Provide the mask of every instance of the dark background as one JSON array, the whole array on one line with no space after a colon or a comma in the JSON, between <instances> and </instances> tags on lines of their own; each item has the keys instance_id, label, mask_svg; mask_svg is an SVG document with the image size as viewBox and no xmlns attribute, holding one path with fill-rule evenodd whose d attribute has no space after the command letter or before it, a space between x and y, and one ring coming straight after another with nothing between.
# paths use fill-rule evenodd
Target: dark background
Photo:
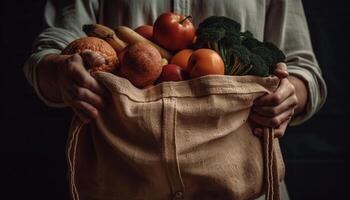
<instances>
[{"instance_id":1,"label":"dark background","mask_svg":"<svg viewBox=\"0 0 350 200\"><path fill-rule=\"evenodd\" d=\"M35 37L42 28L42 12L45 0L13 1L1 1L1 35L0 40L1 54L1 105L0 134L1 166L0 170L1 190L1 199L10 199L63 200L68 199L68 188L66 176L65 143L67 131L72 113L67 109L55 109L46 107L36 96L24 77L22 69L24 63L29 54L31 46ZM348 89L350 80L349 71L350 66L347 62L349 55L349 38L350 32L348 26L350 25L349 8L345 0L303 0L315 52L318 59L328 86L329 93L327 101L323 109L304 125L290 128L282 140L282 144L287 167L286 180L290 194L292 200L309 199L350 199L345 196L348 186L347 179L349 175L349 159L347 155L349 153L348 136L350 132L347 126L349 119Z\"/></svg>"}]
</instances>

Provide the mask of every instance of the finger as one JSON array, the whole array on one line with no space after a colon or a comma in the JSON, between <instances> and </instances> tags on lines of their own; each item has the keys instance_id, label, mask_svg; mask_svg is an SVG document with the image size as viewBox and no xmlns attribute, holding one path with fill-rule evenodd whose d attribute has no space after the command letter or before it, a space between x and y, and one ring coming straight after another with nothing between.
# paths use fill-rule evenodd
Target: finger
<instances>
[{"instance_id":1,"label":"finger","mask_svg":"<svg viewBox=\"0 0 350 200\"><path fill-rule=\"evenodd\" d=\"M280 85L274 93L268 94L263 96L259 98L254 101L254 105L261 106L276 106L280 104L292 94L295 93L295 89L293 85L286 79L282 79L280 83Z\"/></svg>"},{"instance_id":2,"label":"finger","mask_svg":"<svg viewBox=\"0 0 350 200\"><path fill-rule=\"evenodd\" d=\"M91 120L91 117L87 116L86 114L81 111L77 110L76 108L72 107L73 111L76 113L83 123L87 123L91 122L92 118Z\"/></svg>"},{"instance_id":3,"label":"finger","mask_svg":"<svg viewBox=\"0 0 350 200\"><path fill-rule=\"evenodd\" d=\"M274 72L274 73L278 78L282 79L288 77L289 74L287 68L286 64L281 62L282 63L278 63L276 64L276 68Z\"/></svg>"},{"instance_id":4,"label":"finger","mask_svg":"<svg viewBox=\"0 0 350 200\"><path fill-rule=\"evenodd\" d=\"M76 106L74 103L74 98L70 93L66 92L65 92L63 93L62 94L62 98L65 103L72 108L72 109L84 123L89 123L91 121L91 117L90 117L86 114L85 113L81 108Z\"/></svg>"},{"instance_id":5,"label":"finger","mask_svg":"<svg viewBox=\"0 0 350 200\"><path fill-rule=\"evenodd\" d=\"M74 82L80 86L83 87L87 88L98 94L106 97L107 96L107 92L105 88L96 81L84 67L83 64L82 58L79 56L75 56L76 58L70 62L68 64L69 75Z\"/></svg>"},{"instance_id":6,"label":"finger","mask_svg":"<svg viewBox=\"0 0 350 200\"><path fill-rule=\"evenodd\" d=\"M105 108L106 104L104 99L99 95L86 88L80 87L74 84L74 85L69 88L70 91L72 95L73 96L78 100L84 101L92 105L98 109L100 110Z\"/></svg>"},{"instance_id":7,"label":"finger","mask_svg":"<svg viewBox=\"0 0 350 200\"><path fill-rule=\"evenodd\" d=\"M263 132L263 127L262 127L254 122L255 121L249 120L250 127L252 127L253 134L258 137L261 137Z\"/></svg>"},{"instance_id":8,"label":"finger","mask_svg":"<svg viewBox=\"0 0 350 200\"><path fill-rule=\"evenodd\" d=\"M281 124L291 118L292 115L293 117L294 111L295 110L289 110L285 112L284 112L279 115L272 118L270 117L266 117L256 113L254 111L252 112L251 113L249 118L254 122L264 127L268 127L275 128L279 127Z\"/></svg>"},{"instance_id":9,"label":"finger","mask_svg":"<svg viewBox=\"0 0 350 200\"><path fill-rule=\"evenodd\" d=\"M284 134L290 121L290 120L291 119L287 120L281 124L278 128L275 129L274 133L274 137L277 138L281 138Z\"/></svg>"},{"instance_id":10,"label":"finger","mask_svg":"<svg viewBox=\"0 0 350 200\"><path fill-rule=\"evenodd\" d=\"M104 57L97 53L93 51L89 50L85 50L80 53L80 54L84 62L87 66L85 67L91 68L98 67L104 64L105 64L106 61Z\"/></svg>"},{"instance_id":11,"label":"finger","mask_svg":"<svg viewBox=\"0 0 350 200\"><path fill-rule=\"evenodd\" d=\"M285 112L290 109L295 109L296 104L297 106L297 100L298 102L296 95L291 95L284 101L280 104L276 106L253 106L252 109L254 112L263 116L269 117L273 117L279 115L284 112Z\"/></svg>"},{"instance_id":12,"label":"finger","mask_svg":"<svg viewBox=\"0 0 350 200\"><path fill-rule=\"evenodd\" d=\"M98 117L98 111L95 107L88 103L83 101L78 100L74 100L76 101L71 102L71 106L75 109L89 118L94 119Z\"/></svg>"}]
</instances>

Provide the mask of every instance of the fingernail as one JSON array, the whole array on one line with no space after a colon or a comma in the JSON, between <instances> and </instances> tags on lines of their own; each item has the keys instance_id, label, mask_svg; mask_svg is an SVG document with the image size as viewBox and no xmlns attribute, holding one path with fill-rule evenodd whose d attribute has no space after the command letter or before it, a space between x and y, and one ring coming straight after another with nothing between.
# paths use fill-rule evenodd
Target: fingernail
<instances>
[{"instance_id":1,"label":"fingernail","mask_svg":"<svg viewBox=\"0 0 350 200\"><path fill-rule=\"evenodd\" d=\"M277 74L284 77L284 78L288 76L289 75L288 71L283 70L279 69L276 70L276 74Z\"/></svg>"}]
</instances>

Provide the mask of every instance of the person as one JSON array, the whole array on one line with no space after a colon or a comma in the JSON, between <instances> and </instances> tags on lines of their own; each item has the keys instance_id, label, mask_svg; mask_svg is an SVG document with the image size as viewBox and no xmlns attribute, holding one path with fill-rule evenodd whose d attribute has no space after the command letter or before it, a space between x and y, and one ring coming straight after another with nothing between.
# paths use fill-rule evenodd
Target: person
<instances>
[{"instance_id":1,"label":"person","mask_svg":"<svg viewBox=\"0 0 350 200\"><path fill-rule=\"evenodd\" d=\"M85 36L81 26L85 24L99 23L112 27L122 25L134 28L144 24L152 24L161 13L171 11L178 12L184 15L191 15L195 27L208 16L216 15L227 16L241 23L242 31L249 30L260 40L272 42L284 51L286 55L286 62L278 64L275 74L281 79L278 89L273 93L263 96L255 101L250 117L252 122L259 126L273 127L277 137L282 137L288 125L298 125L308 120L321 108L325 101L327 94L326 85L314 54L311 43L307 24L301 0L267 0L257 1L235 0L220 0L216 1L204 0L146 0L142 1L134 0L48 0L45 7L44 18L46 27L38 36L34 44L33 50L24 67L25 76L32 85L40 99L49 106L58 107L70 106L84 122L88 122L98 116L100 111L106 106L107 92L84 68L84 63L103 63L104 59L92 51L86 51L79 55L59 55L64 47L75 39ZM260 128L256 128L254 133L258 135L262 132ZM284 190L284 197L288 198L287 192Z\"/></svg>"}]
</instances>

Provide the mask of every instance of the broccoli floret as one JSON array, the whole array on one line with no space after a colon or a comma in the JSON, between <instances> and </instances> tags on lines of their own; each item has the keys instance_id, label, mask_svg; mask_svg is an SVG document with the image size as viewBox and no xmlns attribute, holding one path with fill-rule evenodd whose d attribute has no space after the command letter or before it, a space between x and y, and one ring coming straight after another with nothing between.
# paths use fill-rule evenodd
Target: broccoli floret
<instances>
[{"instance_id":1,"label":"broccoli floret","mask_svg":"<svg viewBox=\"0 0 350 200\"><path fill-rule=\"evenodd\" d=\"M203 28L215 28L213 29L219 28L223 28L226 30L232 30L235 32L240 32L241 28L241 24L229 18L222 16L212 16L205 19L205 20L200 23L197 30L199 35Z\"/></svg>"},{"instance_id":2,"label":"broccoli floret","mask_svg":"<svg viewBox=\"0 0 350 200\"><path fill-rule=\"evenodd\" d=\"M250 56L250 60L252 67L250 71L246 74L260 76L265 77L270 75L269 67L266 64L263 58L253 53L251 53Z\"/></svg>"},{"instance_id":3,"label":"broccoli floret","mask_svg":"<svg viewBox=\"0 0 350 200\"><path fill-rule=\"evenodd\" d=\"M282 51L281 51L271 43L263 43L263 45L251 49L252 52L258 55L263 58L265 62L269 69L269 71L272 75L274 71L278 62L283 62L285 59L285 57Z\"/></svg>"},{"instance_id":4,"label":"broccoli floret","mask_svg":"<svg viewBox=\"0 0 350 200\"><path fill-rule=\"evenodd\" d=\"M249 49L250 51L253 48L258 47L263 45L264 44L255 38L249 37L248 38L244 38L244 40L242 40L242 45L243 45Z\"/></svg>"},{"instance_id":5,"label":"broccoli floret","mask_svg":"<svg viewBox=\"0 0 350 200\"><path fill-rule=\"evenodd\" d=\"M240 37L241 41L243 41L249 38L253 38L253 34L249 31L244 31L246 32L242 32L240 33Z\"/></svg>"},{"instance_id":6,"label":"broccoli floret","mask_svg":"<svg viewBox=\"0 0 350 200\"><path fill-rule=\"evenodd\" d=\"M264 42L265 47L269 49L271 54L272 54L273 60L273 62L271 66L269 66L270 70L270 73L273 74L275 70L276 66L276 64L280 62L284 62L286 58L284 53L272 43L268 42Z\"/></svg>"},{"instance_id":7,"label":"broccoli floret","mask_svg":"<svg viewBox=\"0 0 350 200\"><path fill-rule=\"evenodd\" d=\"M267 66L272 66L274 63L274 58L272 54L269 50L269 49L263 46L259 46L254 48L253 49L252 47L251 52L258 55L263 58Z\"/></svg>"}]
</instances>

